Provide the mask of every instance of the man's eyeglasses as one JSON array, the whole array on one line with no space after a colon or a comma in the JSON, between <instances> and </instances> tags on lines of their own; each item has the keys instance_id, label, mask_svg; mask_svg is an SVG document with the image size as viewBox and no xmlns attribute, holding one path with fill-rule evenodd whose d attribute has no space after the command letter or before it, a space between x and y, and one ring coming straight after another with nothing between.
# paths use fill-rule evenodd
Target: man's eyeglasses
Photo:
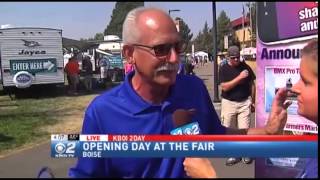
<instances>
[{"instance_id":1,"label":"man's eyeglasses","mask_svg":"<svg viewBox=\"0 0 320 180\"><path fill-rule=\"evenodd\" d=\"M176 42L178 43L170 44L162 44L153 46L153 47L145 45L139 44L133 44L131 45L136 46L148 48L153 50L156 57L157 56L159 58L163 58L168 56L171 51L172 47L178 53L182 53L185 49L185 43L181 42Z\"/></svg>"},{"instance_id":2,"label":"man's eyeglasses","mask_svg":"<svg viewBox=\"0 0 320 180\"><path fill-rule=\"evenodd\" d=\"M240 59L240 57L238 56L230 56L229 58L232 60L239 61Z\"/></svg>"}]
</instances>

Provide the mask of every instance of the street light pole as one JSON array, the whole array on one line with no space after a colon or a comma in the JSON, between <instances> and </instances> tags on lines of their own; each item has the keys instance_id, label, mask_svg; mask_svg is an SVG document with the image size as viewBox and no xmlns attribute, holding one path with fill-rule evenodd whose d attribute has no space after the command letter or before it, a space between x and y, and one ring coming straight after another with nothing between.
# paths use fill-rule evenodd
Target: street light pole
<instances>
[{"instance_id":1,"label":"street light pole","mask_svg":"<svg viewBox=\"0 0 320 180\"><path fill-rule=\"evenodd\" d=\"M169 9L168 11L170 16L171 12L179 12L181 10L177 9Z\"/></svg>"},{"instance_id":2,"label":"street light pole","mask_svg":"<svg viewBox=\"0 0 320 180\"><path fill-rule=\"evenodd\" d=\"M249 11L250 15L249 13L250 17L250 33L251 31L250 40L250 47L254 46L253 45L253 41L252 43L253 39L252 36L253 38L253 31L252 16L252 8L250 0L249 2Z\"/></svg>"},{"instance_id":3,"label":"street light pole","mask_svg":"<svg viewBox=\"0 0 320 180\"><path fill-rule=\"evenodd\" d=\"M216 3L214 2L212 2L212 5L213 21L212 33L213 37L213 49L212 53L213 61L213 87L214 85L213 92L214 97L213 98L213 102L220 102L219 97L218 80L218 72L217 55L217 42L216 23Z\"/></svg>"},{"instance_id":4,"label":"street light pole","mask_svg":"<svg viewBox=\"0 0 320 180\"><path fill-rule=\"evenodd\" d=\"M179 33L180 29L180 24L179 26L180 22L180 19L178 19L176 18L175 22L176 24L177 30ZM181 10L177 9L170 9L168 10L170 18L171 16L170 17L171 12L178 12Z\"/></svg>"}]
</instances>

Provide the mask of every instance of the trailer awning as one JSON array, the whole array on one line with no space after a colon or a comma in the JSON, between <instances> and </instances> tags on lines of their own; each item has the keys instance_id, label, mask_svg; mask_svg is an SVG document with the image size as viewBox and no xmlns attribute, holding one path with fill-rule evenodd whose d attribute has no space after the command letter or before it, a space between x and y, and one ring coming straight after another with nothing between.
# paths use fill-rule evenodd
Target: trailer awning
<instances>
[{"instance_id":1,"label":"trailer awning","mask_svg":"<svg viewBox=\"0 0 320 180\"><path fill-rule=\"evenodd\" d=\"M96 49L96 52L100 53L105 55L112 56L112 54L107 52L100 49Z\"/></svg>"}]
</instances>

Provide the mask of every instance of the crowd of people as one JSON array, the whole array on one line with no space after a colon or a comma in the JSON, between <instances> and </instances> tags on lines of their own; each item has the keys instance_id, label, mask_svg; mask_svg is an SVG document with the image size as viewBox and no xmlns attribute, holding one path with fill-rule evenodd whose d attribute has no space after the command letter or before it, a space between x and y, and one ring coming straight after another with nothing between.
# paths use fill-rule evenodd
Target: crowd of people
<instances>
[{"instance_id":1,"label":"crowd of people","mask_svg":"<svg viewBox=\"0 0 320 180\"><path fill-rule=\"evenodd\" d=\"M98 60L98 66L100 70L96 71L100 73L99 79L95 79L93 69L93 64L89 56L83 56L73 55L65 66L64 70L66 74L68 83L68 89L67 93L70 95L77 95L82 87L86 93L91 93L96 85L94 83L98 84L104 88L109 87L111 82L114 82L121 78L118 77L129 73L134 70L134 65L125 62L124 69L116 68L111 68L110 58L103 56ZM81 60L81 69L79 64ZM125 73L121 73L122 69ZM76 58L80 56L82 58Z\"/></svg>"},{"instance_id":2,"label":"crowd of people","mask_svg":"<svg viewBox=\"0 0 320 180\"><path fill-rule=\"evenodd\" d=\"M92 90L93 69L92 66L93 66L88 56L84 56L83 60L82 61L82 67L80 71L80 68L79 63L76 57L77 56L72 56L69 60L64 69L65 72L67 76L68 86L68 92L66 92L70 95L78 95L80 82L80 74L84 77L83 82L84 87L86 92L91 92Z\"/></svg>"},{"instance_id":3,"label":"crowd of people","mask_svg":"<svg viewBox=\"0 0 320 180\"><path fill-rule=\"evenodd\" d=\"M202 59L202 57L200 57L194 56L196 57L189 56L185 62L180 62L180 66L178 72L178 74L193 75L195 75L195 71L194 73L195 68L201 67L205 66L208 62L207 59Z\"/></svg>"},{"instance_id":4,"label":"crowd of people","mask_svg":"<svg viewBox=\"0 0 320 180\"><path fill-rule=\"evenodd\" d=\"M83 56L81 63L82 67L80 68L78 57L77 55L73 55L69 60L64 69L67 76L68 85L68 89L67 93L70 95L78 95L80 87L80 84L83 84L84 90L88 93L92 92L93 88L93 65L91 61L89 56ZM197 57L192 58L192 56L190 59L185 61L185 63L180 63L178 74L195 75L194 69L203 66L208 62ZM107 57L103 56L103 57L99 59L98 64L100 73L100 77L99 82L104 85L104 87L108 86L109 82L113 81L112 76L110 69L110 62ZM124 63L124 76L135 70L134 64L133 64L125 60ZM81 82L80 79L84 79Z\"/></svg>"}]
</instances>

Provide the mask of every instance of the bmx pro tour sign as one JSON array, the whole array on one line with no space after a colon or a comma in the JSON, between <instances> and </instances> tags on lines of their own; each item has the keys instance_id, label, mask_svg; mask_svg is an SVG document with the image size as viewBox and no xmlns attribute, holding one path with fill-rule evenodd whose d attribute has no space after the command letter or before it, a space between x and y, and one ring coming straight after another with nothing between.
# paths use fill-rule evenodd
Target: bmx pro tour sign
<instances>
[{"instance_id":1,"label":"bmx pro tour sign","mask_svg":"<svg viewBox=\"0 0 320 180\"><path fill-rule=\"evenodd\" d=\"M57 72L57 63L55 58L49 58L45 59L37 59L19 60L10 60L10 72L11 74L15 74L18 72L22 71L26 71L32 74L41 73L48 73Z\"/></svg>"}]
</instances>

